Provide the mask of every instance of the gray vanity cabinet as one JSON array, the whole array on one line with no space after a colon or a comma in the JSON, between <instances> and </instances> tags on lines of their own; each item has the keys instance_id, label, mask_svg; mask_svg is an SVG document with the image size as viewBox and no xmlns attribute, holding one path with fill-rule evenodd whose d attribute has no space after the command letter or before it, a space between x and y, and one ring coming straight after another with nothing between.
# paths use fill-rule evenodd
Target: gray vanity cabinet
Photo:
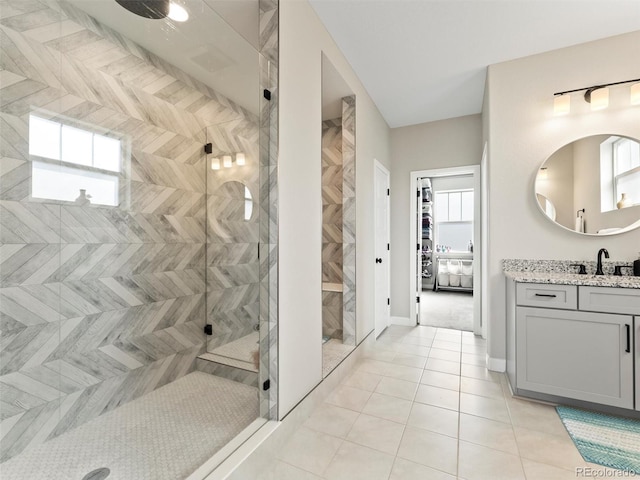
<instances>
[{"instance_id":1,"label":"gray vanity cabinet","mask_svg":"<svg viewBox=\"0 0 640 480\"><path fill-rule=\"evenodd\" d=\"M634 409L633 353L631 349L627 353L627 325L630 330L633 325L633 316L526 307L518 307L516 315L517 342L516 347L517 378L518 388L531 391L619 407Z\"/></svg>"},{"instance_id":2,"label":"gray vanity cabinet","mask_svg":"<svg viewBox=\"0 0 640 480\"><path fill-rule=\"evenodd\" d=\"M640 409L640 348L635 348L640 342L640 289L630 289L568 285L524 283L508 280L507 288L507 374L514 392L520 395L558 401L563 398L629 409Z\"/></svg>"}]
</instances>

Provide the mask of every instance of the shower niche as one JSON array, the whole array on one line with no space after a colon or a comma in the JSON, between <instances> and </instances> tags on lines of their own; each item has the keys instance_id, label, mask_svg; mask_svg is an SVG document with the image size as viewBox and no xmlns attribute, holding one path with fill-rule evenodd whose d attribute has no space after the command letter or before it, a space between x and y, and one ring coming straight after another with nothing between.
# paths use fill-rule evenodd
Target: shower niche
<instances>
[{"instance_id":1,"label":"shower niche","mask_svg":"<svg viewBox=\"0 0 640 480\"><path fill-rule=\"evenodd\" d=\"M322 331L323 353L323 377L328 375L355 347L355 231L355 169L356 99L352 91L327 57L322 54L322 208Z\"/></svg>"}]
</instances>

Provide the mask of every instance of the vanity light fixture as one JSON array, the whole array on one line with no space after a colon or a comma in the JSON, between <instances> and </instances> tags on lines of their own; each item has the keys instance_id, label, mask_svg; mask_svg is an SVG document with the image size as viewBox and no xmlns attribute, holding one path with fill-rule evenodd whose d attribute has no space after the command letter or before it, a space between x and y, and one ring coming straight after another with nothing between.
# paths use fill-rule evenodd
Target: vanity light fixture
<instances>
[{"instance_id":1,"label":"vanity light fixture","mask_svg":"<svg viewBox=\"0 0 640 480\"><path fill-rule=\"evenodd\" d=\"M232 157L229 155L225 155L222 157L223 165L225 168L229 168L232 167Z\"/></svg>"},{"instance_id":2,"label":"vanity light fixture","mask_svg":"<svg viewBox=\"0 0 640 480\"><path fill-rule=\"evenodd\" d=\"M570 95L566 94L567 95L559 94L554 97L554 115L565 115L570 113Z\"/></svg>"},{"instance_id":3,"label":"vanity light fixture","mask_svg":"<svg viewBox=\"0 0 640 480\"><path fill-rule=\"evenodd\" d=\"M236 163L237 166L244 166L246 161L244 153L240 152L235 155Z\"/></svg>"},{"instance_id":4,"label":"vanity light fixture","mask_svg":"<svg viewBox=\"0 0 640 480\"><path fill-rule=\"evenodd\" d=\"M640 105L640 79L629 80L609 83L580 88L554 93L554 115L560 115L569 113L570 109L570 101L568 98L571 93L584 91L584 100L591 105L591 110L600 110L608 107L609 101L609 88L607 87L631 83L635 83L631 87L631 92L630 101L631 105ZM567 99L562 98L567 96Z\"/></svg>"},{"instance_id":5,"label":"vanity light fixture","mask_svg":"<svg viewBox=\"0 0 640 480\"><path fill-rule=\"evenodd\" d=\"M539 170L538 175L538 179L541 180L547 180L548 178L548 171L547 167L541 167Z\"/></svg>"},{"instance_id":6,"label":"vanity light fixture","mask_svg":"<svg viewBox=\"0 0 640 480\"><path fill-rule=\"evenodd\" d=\"M630 91L630 104L633 105L640 105L640 83L635 83L637 84L632 85Z\"/></svg>"},{"instance_id":7,"label":"vanity light fixture","mask_svg":"<svg viewBox=\"0 0 640 480\"><path fill-rule=\"evenodd\" d=\"M220 170L221 165L220 164L220 159L216 157L211 159L211 169L214 170Z\"/></svg>"},{"instance_id":8,"label":"vanity light fixture","mask_svg":"<svg viewBox=\"0 0 640 480\"><path fill-rule=\"evenodd\" d=\"M585 101L591 104L591 110L594 111L601 110L607 108L609 104L609 89L606 87L594 87L586 91L584 95Z\"/></svg>"}]
</instances>

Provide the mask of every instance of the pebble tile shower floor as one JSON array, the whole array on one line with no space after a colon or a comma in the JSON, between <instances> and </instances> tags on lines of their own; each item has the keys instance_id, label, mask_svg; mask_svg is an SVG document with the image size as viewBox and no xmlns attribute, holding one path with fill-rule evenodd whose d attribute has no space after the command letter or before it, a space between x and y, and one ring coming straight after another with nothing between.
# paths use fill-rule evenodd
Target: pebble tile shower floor
<instances>
[{"instance_id":1,"label":"pebble tile shower floor","mask_svg":"<svg viewBox=\"0 0 640 480\"><path fill-rule=\"evenodd\" d=\"M107 480L177 480L185 478L258 417L258 392L256 388L200 372L193 372L176 381L122 406L56 438L25 451L0 466L0 479L5 480L62 480L81 479L91 471L101 468L111 469Z\"/></svg>"}]
</instances>

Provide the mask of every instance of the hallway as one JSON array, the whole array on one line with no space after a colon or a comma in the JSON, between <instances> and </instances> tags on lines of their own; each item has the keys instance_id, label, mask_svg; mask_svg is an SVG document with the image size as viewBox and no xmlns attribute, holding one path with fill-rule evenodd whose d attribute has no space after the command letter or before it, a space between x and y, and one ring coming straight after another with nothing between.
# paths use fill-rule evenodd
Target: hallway
<instances>
[{"instance_id":1,"label":"hallway","mask_svg":"<svg viewBox=\"0 0 640 480\"><path fill-rule=\"evenodd\" d=\"M576 479L576 467L592 468L600 474L605 467L586 463L577 451L552 406L511 398L504 375L487 371L483 366L486 348L485 341L470 333L429 327L410 327L390 326L351 374L337 387L296 432L261 480L426 480L485 480L551 480Z\"/></svg>"}]
</instances>

